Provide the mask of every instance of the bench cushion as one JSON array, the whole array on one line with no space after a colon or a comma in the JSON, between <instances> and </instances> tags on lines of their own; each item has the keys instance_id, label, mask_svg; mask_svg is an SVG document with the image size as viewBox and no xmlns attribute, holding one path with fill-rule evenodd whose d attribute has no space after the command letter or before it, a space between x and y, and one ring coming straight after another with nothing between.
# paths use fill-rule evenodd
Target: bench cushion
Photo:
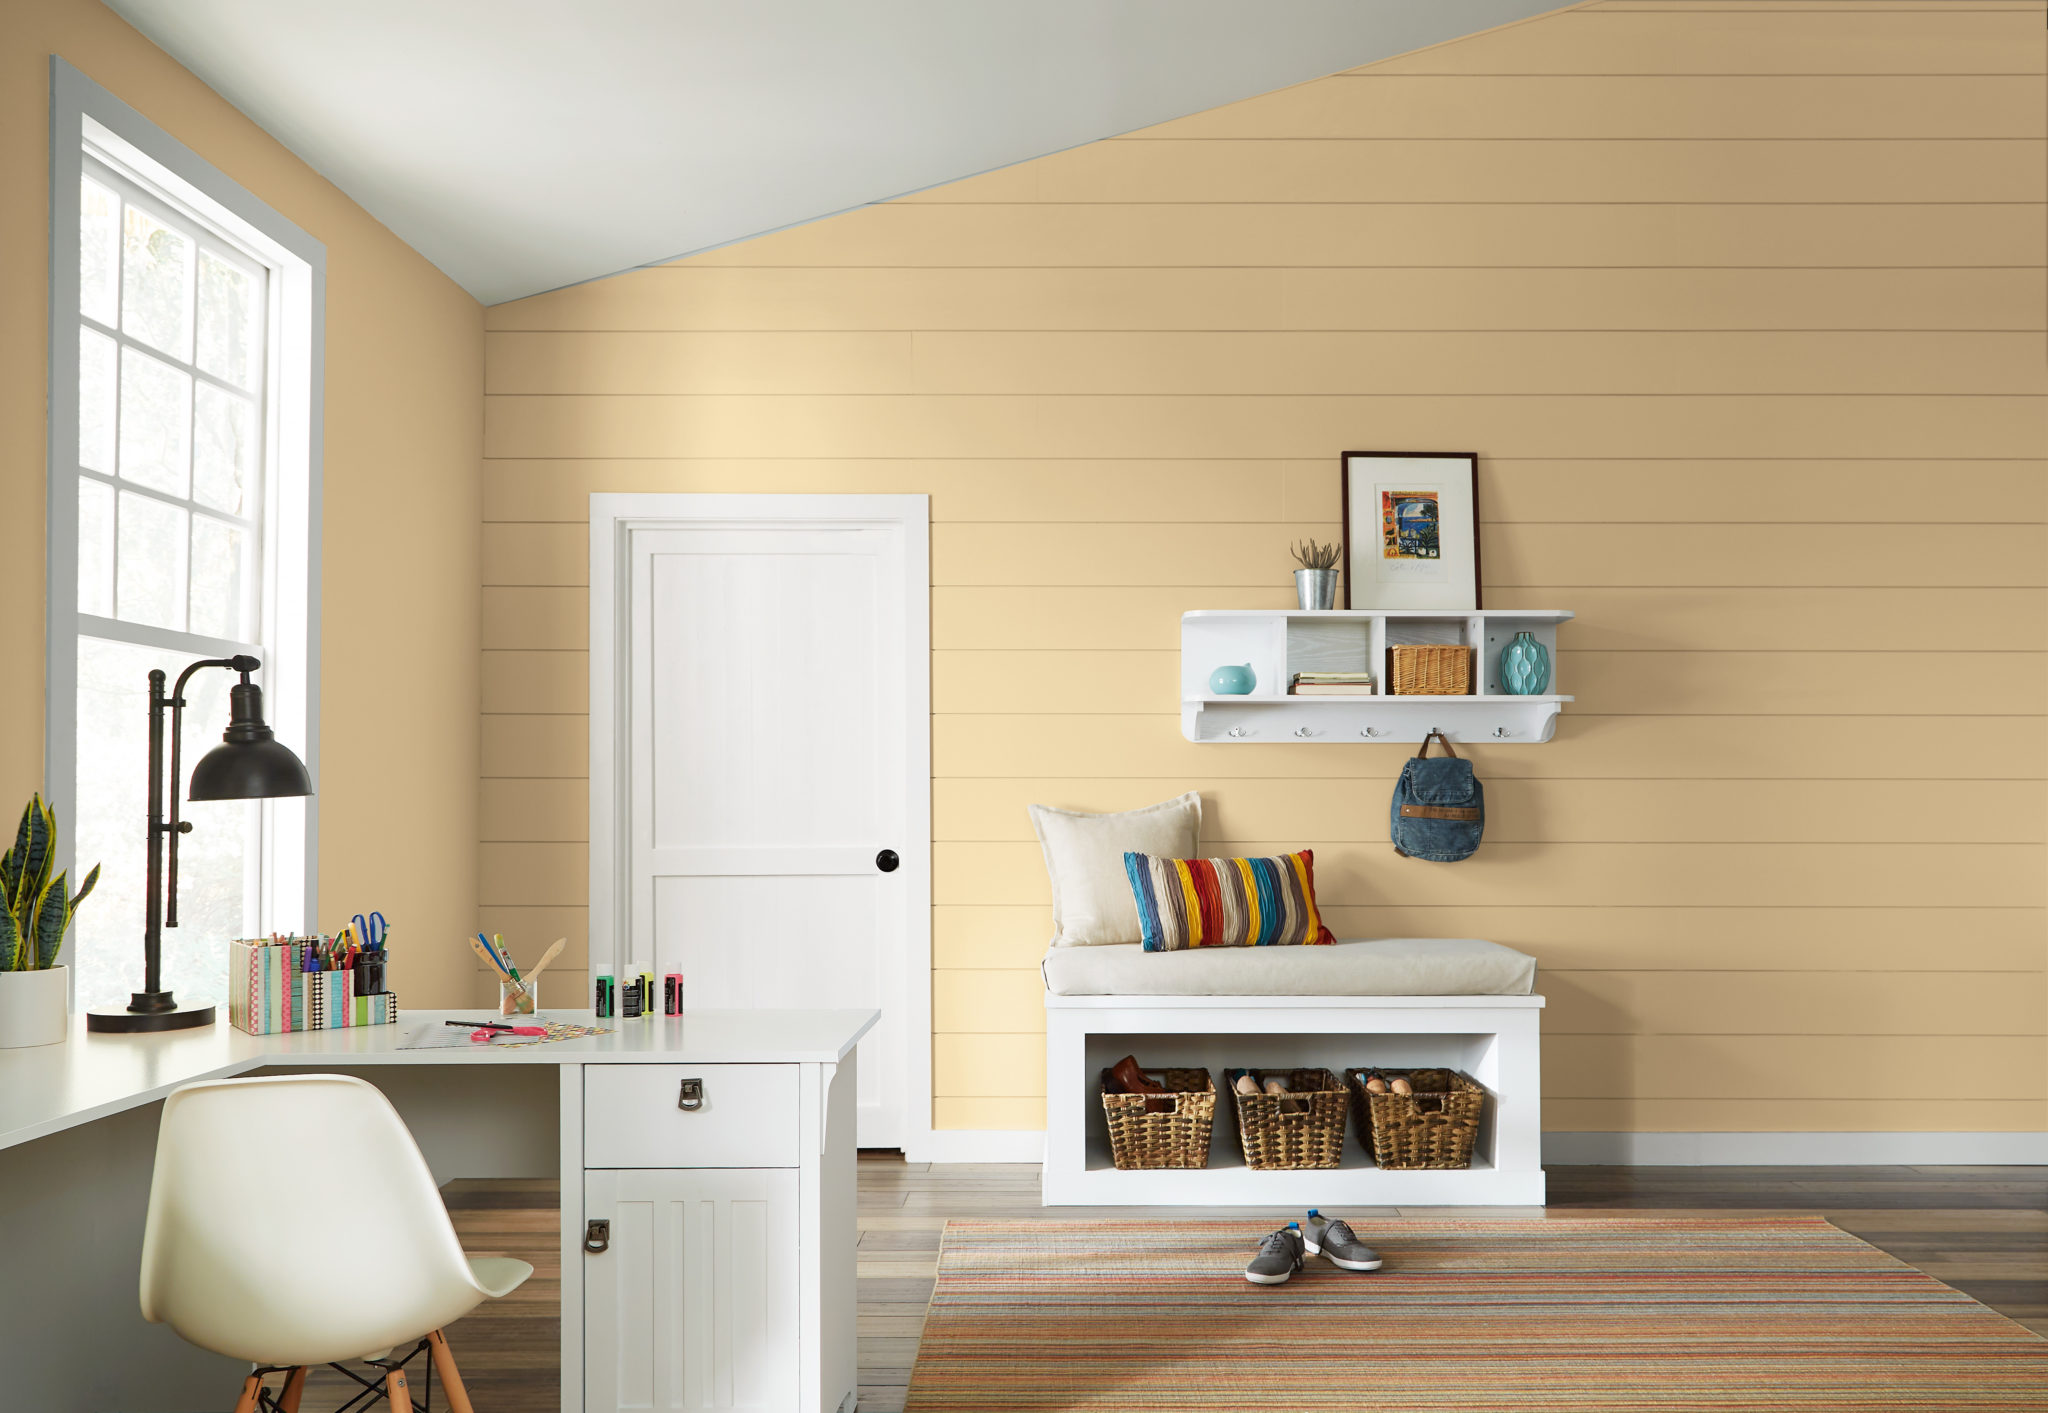
<instances>
[{"instance_id":1,"label":"bench cushion","mask_svg":"<svg viewBox=\"0 0 2048 1413\"><path fill-rule=\"evenodd\" d=\"M1041 966L1047 990L1059 995L1395 996L1400 995L1522 995L1533 991L1536 959L1507 947L1476 939L1386 939L1341 941L1323 947L1277 946L1197 949L1148 953L1135 944L1051 948Z\"/></svg>"}]
</instances>

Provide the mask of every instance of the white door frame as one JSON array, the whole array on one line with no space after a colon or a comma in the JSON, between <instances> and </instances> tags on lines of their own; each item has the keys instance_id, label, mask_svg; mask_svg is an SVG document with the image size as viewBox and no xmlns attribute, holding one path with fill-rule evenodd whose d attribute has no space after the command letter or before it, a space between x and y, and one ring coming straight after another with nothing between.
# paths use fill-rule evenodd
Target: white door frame
<instances>
[{"instance_id":1,"label":"white door frame","mask_svg":"<svg viewBox=\"0 0 2048 1413\"><path fill-rule=\"evenodd\" d=\"M629 796L618 786L630 752L629 697L618 677L631 663L622 607L630 602L628 535L637 530L765 523L900 526L904 537L906 695L911 717L905 749L907 820L902 867L912 900L907 909L902 996L895 998L905 1053L904 1152L911 1161L925 1161L932 1142L931 885L932 870L929 496L921 494L880 495L826 494L593 493L590 498L589 933L593 975L600 955L609 956L625 909L629 832L624 814Z\"/></svg>"}]
</instances>

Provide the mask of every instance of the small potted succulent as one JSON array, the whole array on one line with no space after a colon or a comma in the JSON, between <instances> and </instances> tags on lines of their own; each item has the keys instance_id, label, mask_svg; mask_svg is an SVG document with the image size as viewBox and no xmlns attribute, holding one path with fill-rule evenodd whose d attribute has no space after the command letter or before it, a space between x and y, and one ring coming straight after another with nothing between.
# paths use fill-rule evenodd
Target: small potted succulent
<instances>
[{"instance_id":1,"label":"small potted succulent","mask_svg":"<svg viewBox=\"0 0 2048 1413\"><path fill-rule=\"evenodd\" d=\"M69 1010L69 969L55 963L77 907L95 887L101 869L95 865L75 894L70 893L66 872L53 872L59 836L54 814L37 793L26 808L13 847L0 857L0 1049L61 1043L67 1036Z\"/></svg>"},{"instance_id":2,"label":"small potted succulent","mask_svg":"<svg viewBox=\"0 0 2048 1413\"><path fill-rule=\"evenodd\" d=\"M1294 572L1300 609L1305 610L1326 610L1334 608L1341 548L1340 543L1320 544L1311 539L1295 545L1292 552L1300 567Z\"/></svg>"}]
</instances>

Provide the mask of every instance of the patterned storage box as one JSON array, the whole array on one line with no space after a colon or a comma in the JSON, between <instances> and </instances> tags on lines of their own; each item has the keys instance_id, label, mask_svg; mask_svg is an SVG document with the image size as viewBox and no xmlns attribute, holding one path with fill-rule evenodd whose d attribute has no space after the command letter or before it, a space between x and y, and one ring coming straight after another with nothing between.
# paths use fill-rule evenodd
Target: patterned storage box
<instances>
[{"instance_id":1,"label":"patterned storage box","mask_svg":"<svg viewBox=\"0 0 2048 1413\"><path fill-rule=\"evenodd\" d=\"M231 1025L247 1033L260 1035L396 1023L399 1008L394 994L387 991L357 992L357 971L347 969L309 972L304 969L313 940L296 938L270 942L236 940L229 944Z\"/></svg>"}]
</instances>

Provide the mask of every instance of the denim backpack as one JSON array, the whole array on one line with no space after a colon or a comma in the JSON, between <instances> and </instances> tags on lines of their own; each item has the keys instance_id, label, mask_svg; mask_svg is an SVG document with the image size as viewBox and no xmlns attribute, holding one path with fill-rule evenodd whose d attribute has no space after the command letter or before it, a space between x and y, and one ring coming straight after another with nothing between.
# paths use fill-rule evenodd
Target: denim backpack
<instances>
[{"instance_id":1,"label":"denim backpack","mask_svg":"<svg viewBox=\"0 0 2048 1413\"><path fill-rule=\"evenodd\" d=\"M1484 824L1483 788L1474 776L1470 761L1457 758L1447 736L1432 728L1416 757L1405 763L1394 792L1390 809L1390 834L1398 854L1433 861L1457 861L1469 857L1480 845ZM1440 741L1448 758L1428 759L1431 741Z\"/></svg>"}]
</instances>

